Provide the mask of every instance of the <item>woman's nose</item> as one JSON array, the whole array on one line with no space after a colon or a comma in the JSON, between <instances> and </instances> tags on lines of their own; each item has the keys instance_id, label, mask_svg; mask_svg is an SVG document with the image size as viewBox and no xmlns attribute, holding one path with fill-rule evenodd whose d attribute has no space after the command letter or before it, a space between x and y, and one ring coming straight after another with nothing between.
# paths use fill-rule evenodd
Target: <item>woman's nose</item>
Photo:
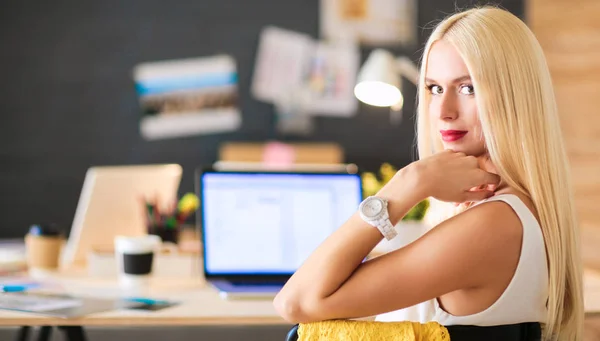
<instances>
[{"instance_id":1,"label":"woman's nose","mask_svg":"<svg viewBox=\"0 0 600 341\"><path fill-rule=\"evenodd\" d=\"M439 118L443 120L455 120L458 116L458 107L455 99L449 94L444 94L441 98L439 102Z\"/></svg>"}]
</instances>

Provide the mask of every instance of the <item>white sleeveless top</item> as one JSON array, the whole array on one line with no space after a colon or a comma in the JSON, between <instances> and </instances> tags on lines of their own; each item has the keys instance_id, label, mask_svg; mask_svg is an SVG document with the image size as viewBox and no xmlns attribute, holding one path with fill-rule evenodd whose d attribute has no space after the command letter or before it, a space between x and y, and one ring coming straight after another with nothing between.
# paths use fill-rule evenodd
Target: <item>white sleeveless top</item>
<instances>
[{"instance_id":1,"label":"white sleeveless top","mask_svg":"<svg viewBox=\"0 0 600 341\"><path fill-rule=\"evenodd\" d=\"M504 194L495 196L480 202L471 207L491 201L502 201L510 205L522 222L523 231L521 251L517 267L511 281L498 300L485 310L475 314L463 316L454 316L443 310L436 299L429 300L407 308L383 314L377 316L376 320L385 322L400 321L408 321L424 323L432 321L436 321L443 325L468 325L485 326L511 324L526 322L539 322L543 323L546 321L548 290L548 272L544 239L539 223L531 212L518 196L511 194Z\"/></svg>"}]
</instances>

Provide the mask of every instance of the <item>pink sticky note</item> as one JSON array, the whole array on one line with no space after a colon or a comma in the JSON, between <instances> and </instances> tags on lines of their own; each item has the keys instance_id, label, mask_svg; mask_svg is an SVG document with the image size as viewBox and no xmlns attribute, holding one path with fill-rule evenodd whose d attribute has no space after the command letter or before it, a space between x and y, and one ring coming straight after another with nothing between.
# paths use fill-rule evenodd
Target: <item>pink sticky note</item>
<instances>
[{"instance_id":1,"label":"pink sticky note","mask_svg":"<svg viewBox=\"0 0 600 341\"><path fill-rule=\"evenodd\" d=\"M287 144L278 142L271 142L266 144L263 154L263 161L266 165L289 166L294 164L296 156L295 155L295 151L293 147Z\"/></svg>"}]
</instances>

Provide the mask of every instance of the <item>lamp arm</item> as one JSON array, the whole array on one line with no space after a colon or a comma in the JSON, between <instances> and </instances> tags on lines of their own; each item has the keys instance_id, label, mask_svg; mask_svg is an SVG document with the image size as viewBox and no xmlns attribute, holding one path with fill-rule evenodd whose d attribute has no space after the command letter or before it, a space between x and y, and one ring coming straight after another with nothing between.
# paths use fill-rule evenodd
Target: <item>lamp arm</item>
<instances>
[{"instance_id":1,"label":"lamp arm","mask_svg":"<svg viewBox=\"0 0 600 341\"><path fill-rule=\"evenodd\" d=\"M410 80L413 84L418 85L419 75L419 71L416 65L407 57L401 56L396 59L395 62L396 71L402 76L403 76Z\"/></svg>"}]
</instances>

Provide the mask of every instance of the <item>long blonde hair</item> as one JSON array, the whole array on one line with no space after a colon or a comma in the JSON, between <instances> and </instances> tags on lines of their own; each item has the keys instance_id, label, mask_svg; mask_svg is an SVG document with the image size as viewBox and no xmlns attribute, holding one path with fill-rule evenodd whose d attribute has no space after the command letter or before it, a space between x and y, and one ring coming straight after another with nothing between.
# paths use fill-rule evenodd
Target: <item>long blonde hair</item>
<instances>
[{"instance_id":1,"label":"long blonde hair","mask_svg":"<svg viewBox=\"0 0 600 341\"><path fill-rule=\"evenodd\" d=\"M417 130L419 158L424 158L444 148L437 134L432 134L428 111L430 95L425 89L425 77L428 55L433 43L442 39L453 45L463 59L470 73L475 90L479 118L488 153L500 176L509 186L531 198L538 212L546 247L549 275L549 296L547 304L548 312L543 334L543 340L581 340L583 331L582 269L579 248L579 235L575 212L568 161L563 142L551 78L542 49L534 35L522 21L507 11L492 7L482 7L454 14L437 25L425 47L420 73Z\"/></svg>"}]
</instances>

